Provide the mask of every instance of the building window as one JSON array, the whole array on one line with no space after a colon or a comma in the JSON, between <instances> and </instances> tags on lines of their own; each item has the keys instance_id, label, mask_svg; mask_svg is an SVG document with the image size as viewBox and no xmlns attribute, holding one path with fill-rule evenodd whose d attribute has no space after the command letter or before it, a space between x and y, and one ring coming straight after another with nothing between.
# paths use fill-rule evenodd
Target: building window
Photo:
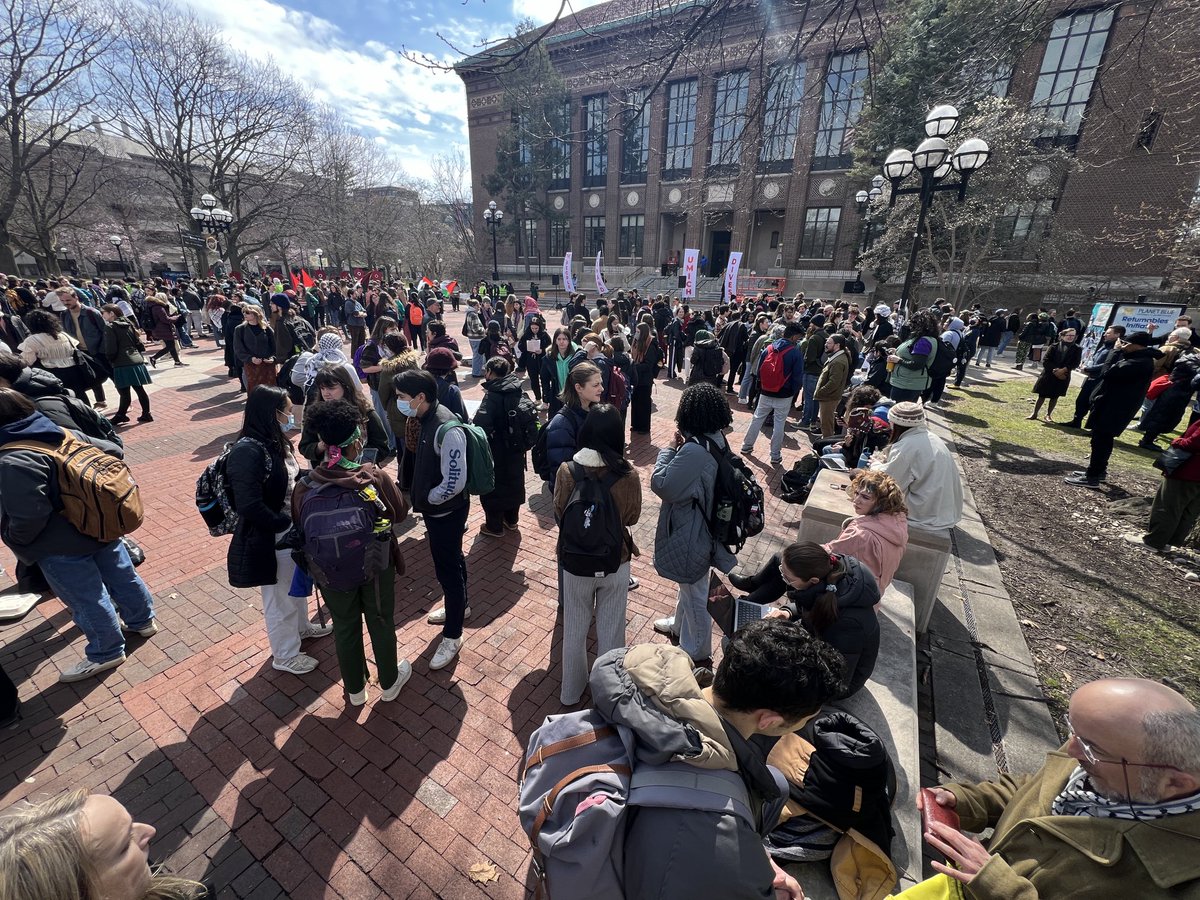
<instances>
[{"instance_id":1,"label":"building window","mask_svg":"<svg viewBox=\"0 0 1200 900\"><path fill-rule=\"evenodd\" d=\"M805 73L805 64L800 62L771 65L768 75L764 112L762 144L759 155L761 171L788 171L794 156Z\"/></svg>"},{"instance_id":2,"label":"building window","mask_svg":"<svg viewBox=\"0 0 1200 900\"><path fill-rule=\"evenodd\" d=\"M800 250L800 259L833 259L841 209L836 207L807 209Z\"/></svg>"},{"instance_id":3,"label":"building window","mask_svg":"<svg viewBox=\"0 0 1200 900\"><path fill-rule=\"evenodd\" d=\"M666 134L663 173L663 179L681 179L691 175L697 99L697 78L670 83L667 90Z\"/></svg>"},{"instance_id":4,"label":"building window","mask_svg":"<svg viewBox=\"0 0 1200 900\"><path fill-rule=\"evenodd\" d=\"M724 74L716 79L711 158L709 168L710 174L735 174L741 158L742 135L745 123L744 111L747 106L749 86L749 74L746 70Z\"/></svg>"},{"instance_id":5,"label":"building window","mask_svg":"<svg viewBox=\"0 0 1200 900\"><path fill-rule=\"evenodd\" d=\"M1011 63L999 63L984 74L981 80L981 95L1002 98L1007 97L1013 70Z\"/></svg>"},{"instance_id":6,"label":"building window","mask_svg":"<svg viewBox=\"0 0 1200 900\"><path fill-rule=\"evenodd\" d=\"M622 139L621 182L626 183L646 183L649 151L650 103L645 90L634 90L626 94L624 112L624 125Z\"/></svg>"},{"instance_id":7,"label":"building window","mask_svg":"<svg viewBox=\"0 0 1200 900\"><path fill-rule=\"evenodd\" d=\"M1041 65L1030 108L1049 119L1040 136L1071 143L1077 138L1113 18L1113 8L1078 13L1059 17L1053 24Z\"/></svg>"},{"instance_id":8,"label":"building window","mask_svg":"<svg viewBox=\"0 0 1200 900\"><path fill-rule=\"evenodd\" d=\"M777 249L780 245L780 233L777 229L770 232L770 238L769 249Z\"/></svg>"},{"instance_id":9,"label":"building window","mask_svg":"<svg viewBox=\"0 0 1200 900\"><path fill-rule=\"evenodd\" d=\"M549 143L551 173L548 188L552 190L566 189L570 187L572 142L571 135L571 104L568 99L556 110L551 110L550 116L555 135Z\"/></svg>"},{"instance_id":10,"label":"building window","mask_svg":"<svg viewBox=\"0 0 1200 900\"><path fill-rule=\"evenodd\" d=\"M641 214L634 215L622 215L620 219L619 240L619 258L641 258L645 226L645 217Z\"/></svg>"},{"instance_id":11,"label":"building window","mask_svg":"<svg viewBox=\"0 0 1200 900\"><path fill-rule=\"evenodd\" d=\"M604 250L605 236L605 216L585 217L583 221L584 235L584 242L583 251L585 256L591 257Z\"/></svg>"},{"instance_id":12,"label":"building window","mask_svg":"<svg viewBox=\"0 0 1200 900\"><path fill-rule=\"evenodd\" d=\"M1054 201L1049 199L1009 205L1003 215L996 220L996 241L999 249L998 258L1013 260L1029 260L1037 258L1037 249L1049 231L1054 209Z\"/></svg>"},{"instance_id":13,"label":"building window","mask_svg":"<svg viewBox=\"0 0 1200 900\"><path fill-rule=\"evenodd\" d=\"M537 220L527 219L522 222L523 241L523 245L521 249L521 255L528 258L540 258L540 251L538 245L538 224Z\"/></svg>"},{"instance_id":14,"label":"building window","mask_svg":"<svg viewBox=\"0 0 1200 900\"><path fill-rule=\"evenodd\" d=\"M583 99L584 121L584 158L583 187L603 186L607 179L607 135L606 130L607 98L604 94Z\"/></svg>"},{"instance_id":15,"label":"building window","mask_svg":"<svg viewBox=\"0 0 1200 900\"><path fill-rule=\"evenodd\" d=\"M570 247L570 238L569 221L563 220L561 221L550 221L549 226L549 239L550 243L549 252L549 257L563 257Z\"/></svg>"},{"instance_id":16,"label":"building window","mask_svg":"<svg viewBox=\"0 0 1200 900\"><path fill-rule=\"evenodd\" d=\"M864 50L837 54L831 57L826 77L812 166L813 170L846 169L853 161L851 134L861 112L867 87L868 53Z\"/></svg>"},{"instance_id":17,"label":"building window","mask_svg":"<svg viewBox=\"0 0 1200 900\"><path fill-rule=\"evenodd\" d=\"M528 119L525 114L514 115L514 126L517 136L517 152L518 164L522 166L531 166L533 161L532 147Z\"/></svg>"}]
</instances>

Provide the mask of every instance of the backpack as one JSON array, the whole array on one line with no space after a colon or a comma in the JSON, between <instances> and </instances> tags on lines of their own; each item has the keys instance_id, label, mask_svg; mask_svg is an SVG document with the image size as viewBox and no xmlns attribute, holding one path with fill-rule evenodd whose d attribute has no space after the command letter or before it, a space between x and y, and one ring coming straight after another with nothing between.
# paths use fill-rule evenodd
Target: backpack
<instances>
[{"instance_id":1,"label":"backpack","mask_svg":"<svg viewBox=\"0 0 1200 900\"><path fill-rule=\"evenodd\" d=\"M514 362L512 349L507 339L503 337L499 337L492 345L490 357L500 357L510 362L510 364Z\"/></svg>"},{"instance_id":2,"label":"backpack","mask_svg":"<svg viewBox=\"0 0 1200 900\"><path fill-rule=\"evenodd\" d=\"M728 447L722 450L706 438L692 438L711 454L717 463L718 467L708 525L712 538L736 555L748 539L761 533L765 527L764 506L764 494L753 473L742 459L731 452Z\"/></svg>"},{"instance_id":3,"label":"backpack","mask_svg":"<svg viewBox=\"0 0 1200 900\"><path fill-rule=\"evenodd\" d=\"M355 371L361 380L365 382L369 376L361 369L361 357L365 349L372 342L368 341L362 344L353 354L352 363Z\"/></svg>"},{"instance_id":4,"label":"backpack","mask_svg":"<svg viewBox=\"0 0 1200 900\"><path fill-rule=\"evenodd\" d=\"M654 765L636 762L634 734L626 727L607 722L594 709L549 716L531 736L519 781L519 818L533 850L532 868L537 886L536 893L545 900L620 900L625 897L623 883L626 812L636 806L719 812L738 816L754 829L758 827L745 783L737 772L726 770L703 770L682 762ZM781 801L762 811L764 821L777 819L782 800L787 797L787 786L778 770L771 770L781 790Z\"/></svg>"},{"instance_id":5,"label":"backpack","mask_svg":"<svg viewBox=\"0 0 1200 900\"><path fill-rule=\"evenodd\" d=\"M195 503L202 518L209 529L210 535L215 537L233 533L239 520L233 501L233 495L227 479L226 468L228 456L235 445L241 441L249 441L256 444L262 449L266 463L264 481L270 476L272 469L271 455L263 444L254 438L244 437L235 442L226 444L221 454L205 468L197 480L195 491Z\"/></svg>"},{"instance_id":6,"label":"backpack","mask_svg":"<svg viewBox=\"0 0 1200 900\"><path fill-rule=\"evenodd\" d=\"M549 422L547 426L540 429L535 442L531 449L531 460L535 473L544 481L549 482L554 476L557 469L550 464L548 457L547 440L549 429Z\"/></svg>"},{"instance_id":7,"label":"backpack","mask_svg":"<svg viewBox=\"0 0 1200 900\"><path fill-rule=\"evenodd\" d=\"M495 405L500 408L493 411L490 405L482 405L476 414L474 422L488 433L490 439L503 442L506 447L521 453L527 452L535 446L539 438L540 424L538 418L538 406L522 393L516 394L516 402L510 405L506 399L498 399Z\"/></svg>"},{"instance_id":8,"label":"backpack","mask_svg":"<svg viewBox=\"0 0 1200 900\"><path fill-rule=\"evenodd\" d=\"M629 388L628 381L620 368L613 364L610 371L608 391L608 402L615 406L618 410L624 410L627 406L629 395Z\"/></svg>"},{"instance_id":9,"label":"backpack","mask_svg":"<svg viewBox=\"0 0 1200 900\"><path fill-rule=\"evenodd\" d=\"M376 527L380 519L380 511L374 487L356 491L334 484L319 484L306 479L304 483L310 488L301 501L299 528L304 537L303 549L309 573L321 587L347 592L376 577L391 564L390 528L376 535Z\"/></svg>"},{"instance_id":10,"label":"backpack","mask_svg":"<svg viewBox=\"0 0 1200 900\"><path fill-rule=\"evenodd\" d=\"M495 475L493 458L486 434L481 427L456 419L441 425L435 434L434 443L435 451L440 452L440 446L444 436L450 428L459 427L464 431L467 447L467 482L463 489L467 494L484 495L495 489Z\"/></svg>"},{"instance_id":11,"label":"backpack","mask_svg":"<svg viewBox=\"0 0 1200 900\"><path fill-rule=\"evenodd\" d=\"M956 350L948 341L938 338L935 355L933 361L927 365L927 371L930 376L936 378L944 378L949 376L955 365Z\"/></svg>"},{"instance_id":12,"label":"backpack","mask_svg":"<svg viewBox=\"0 0 1200 900\"><path fill-rule=\"evenodd\" d=\"M568 464L575 484L559 522L557 552L560 563L565 571L581 577L599 577L612 574L621 566L621 558L624 545L624 531L616 505L611 495L612 486L617 482L618 476L609 471L602 479L590 478L580 465L572 461Z\"/></svg>"},{"instance_id":13,"label":"backpack","mask_svg":"<svg viewBox=\"0 0 1200 900\"><path fill-rule=\"evenodd\" d=\"M723 356L720 346L710 346L697 349L701 351L699 360L697 360L697 351L693 350L693 369L699 361L700 371L705 379L714 379L719 375L723 364Z\"/></svg>"},{"instance_id":14,"label":"backpack","mask_svg":"<svg viewBox=\"0 0 1200 900\"><path fill-rule=\"evenodd\" d=\"M766 354L758 370L758 378L761 391L775 393L783 390L788 380L784 362L787 354L792 349L789 347L779 351L773 344L767 348Z\"/></svg>"},{"instance_id":15,"label":"backpack","mask_svg":"<svg viewBox=\"0 0 1200 900\"><path fill-rule=\"evenodd\" d=\"M419 327L423 324L424 316L424 311L422 307L419 303L411 303L408 308L408 320L410 324L415 327Z\"/></svg>"},{"instance_id":16,"label":"backpack","mask_svg":"<svg viewBox=\"0 0 1200 900\"><path fill-rule=\"evenodd\" d=\"M4 444L0 450L30 450L46 455L54 461L57 475L59 501L62 515L81 533L104 543L110 543L136 530L143 523L143 507L136 481L125 462L107 453L99 447L81 440L65 429L63 439L57 448L44 443L19 441Z\"/></svg>"}]
</instances>

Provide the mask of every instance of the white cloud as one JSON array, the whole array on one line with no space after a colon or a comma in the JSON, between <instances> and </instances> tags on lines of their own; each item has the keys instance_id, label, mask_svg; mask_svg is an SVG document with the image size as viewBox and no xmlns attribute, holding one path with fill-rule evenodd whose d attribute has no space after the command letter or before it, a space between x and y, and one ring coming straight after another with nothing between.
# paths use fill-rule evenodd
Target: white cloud
<instances>
[{"instance_id":1,"label":"white cloud","mask_svg":"<svg viewBox=\"0 0 1200 900\"><path fill-rule=\"evenodd\" d=\"M513 16L519 20L526 17L541 25L552 21L559 13L563 0L512 0L512 6ZM606 0L567 0L567 4L563 11L563 16L569 16L572 11L578 11L596 5Z\"/></svg>"}]
</instances>

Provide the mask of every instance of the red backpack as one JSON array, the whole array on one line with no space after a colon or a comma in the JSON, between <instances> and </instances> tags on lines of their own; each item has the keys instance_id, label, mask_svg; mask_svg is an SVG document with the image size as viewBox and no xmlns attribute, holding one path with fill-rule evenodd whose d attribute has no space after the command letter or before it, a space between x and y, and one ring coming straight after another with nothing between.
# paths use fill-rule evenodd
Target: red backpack
<instances>
[{"instance_id":1,"label":"red backpack","mask_svg":"<svg viewBox=\"0 0 1200 900\"><path fill-rule=\"evenodd\" d=\"M788 381L785 366L785 358L788 352L793 349L791 344L780 350L773 344L768 347L765 357L759 367L758 376L761 391L775 393L783 390Z\"/></svg>"},{"instance_id":2,"label":"red backpack","mask_svg":"<svg viewBox=\"0 0 1200 900\"><path fill-rule=\"evenodd\" d=\"M613 364L611 369L608 393L608 401L619 410L623 411L626 407L629 399L628 382L620 368Z\"/></svg>"}]
</instances>

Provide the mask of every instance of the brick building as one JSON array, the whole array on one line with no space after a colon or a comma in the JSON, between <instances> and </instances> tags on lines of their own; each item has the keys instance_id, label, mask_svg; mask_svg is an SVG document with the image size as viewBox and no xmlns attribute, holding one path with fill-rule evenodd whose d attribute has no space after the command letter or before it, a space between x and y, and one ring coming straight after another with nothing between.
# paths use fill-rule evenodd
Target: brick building
<instances>
[{"instance_id":1,"label":"brick building","mask_svg":"<svg viewBox=\"0 0 1200 900\"><path fill-rule=\"evenodd\" d=\"M851 37L844 23L825 20L820 5L735 4L723 22L705 25L721 36L674 60L663 78L661 33L695 21L697 3L674 4L671 19L659 0L613 0L562 19L544 38L551 60L570 91L562 143L565 154L544 197L555 218L519 222L520 241L500 240L501 276L519 280L527 270L547 283L570 248L578 269L590 270L596 252L602 249L608 282L667 289L675 279L653 278L688 246L700 248L711 275L719 275L731 250L743 250L742 277L755 275L748 285L833 294L854 276L864 222L854 195L867 185L851 177L854 123L865 101L875 31L865 24ZM1156 106L1129 53L1116 54L1147 27L1152 31L1137 64L1170 67L1168 42L1156 41L1153 29L1164 27L1134 0L1114 7L1066 7L1012 70L996 71L990 88L997 94L1044 111L1059 123L1049 138L1072 149L1085 165L1068 175L1032 170L1044 187L1044 199L1012 209L1001 226L1009 238L994 264L989 302L1072 302L1091 289L1117 295L1179 296L1179 286L1169 287L1166 256L1124 247L1102 237L1119 215L1142 207L1176 212L1199 200L1200 155L1180 152L1200 139L1200 121ZM491 260L491 238L480 215L491 198L482 185L512 118L500 81L486 70L494 50L468 58L456 67L466 86L479 258ZM1049 272L1039 272L1038 247L1056 226L1082 235ZM879 289L883 297L899 292L891 283Z\"/></svg>"}]
</instances>

